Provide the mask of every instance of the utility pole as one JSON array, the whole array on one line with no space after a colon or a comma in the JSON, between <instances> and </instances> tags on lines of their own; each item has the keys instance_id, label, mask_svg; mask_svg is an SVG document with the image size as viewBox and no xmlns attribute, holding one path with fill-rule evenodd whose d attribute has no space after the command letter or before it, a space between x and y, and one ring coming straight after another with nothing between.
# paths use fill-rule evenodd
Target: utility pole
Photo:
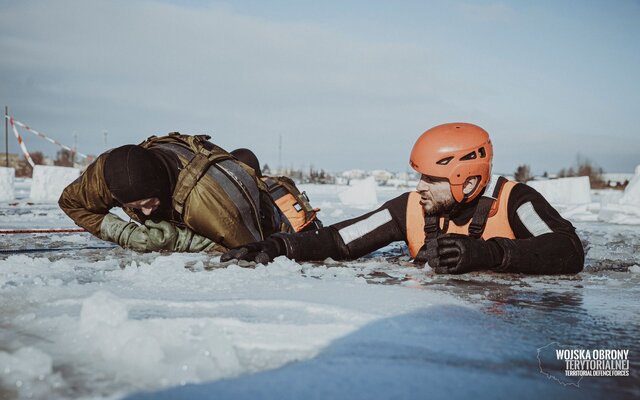
<instances>
[{"instance_id":1,"label":"utility pole","mask_svg":"<svg viewBox=\"0 0 640 400\"><path fill-rule=\"evenodd\" d=\"M74 145L72 155L72 165L75 166L75 160L77 149L77 140L78 136L76 132L74 130L73 134L74 140Z\"/></svg>"},{"instance_id":2,"label":"utility pole","mask_svg":"<svg viewBox=\"0 0 640 400\"><path fill-rule=\"evenodd\" d=\"M108 131L106 130L105 129L103 133L104 137L104 149L105 151L108 150L108 140L107 142Z\"/></svg>"},{"instance_id":3,"label":"utility pole","mask_svg":"<svg viewBox=\"0 0 640 400\"><path fill-rule=\"evenodd\" d=\"M279 134L279 138L278 155L278 160L279 164L278 165L279 173L282 174L282 168L283 170L282 161L282 134Z\"/></svg>"},{"instance_id":4,"label":"utility pole","mask_svg":"<svg viewBox=\"0 0 640 400\"><path fill-rule=\"evenodd\" d=\"M5 106L5 162L7 169L9 166L8 145L8 106Z\"/></svg>"}]
</instances>

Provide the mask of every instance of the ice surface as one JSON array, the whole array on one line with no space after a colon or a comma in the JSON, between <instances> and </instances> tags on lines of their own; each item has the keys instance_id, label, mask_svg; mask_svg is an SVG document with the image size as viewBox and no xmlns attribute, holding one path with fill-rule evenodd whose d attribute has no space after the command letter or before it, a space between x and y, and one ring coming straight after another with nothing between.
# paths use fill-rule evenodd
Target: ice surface
<instances>
[{"instance_id":1,"label":"ice surface","mask_svg":"<svg viewBox=\"0 0 640 400\"><path fill-rule=\"evenodd\" d=\"M15 180L15 169L13 168L0 167L0 202L11 201L15 198L14 182Z\"/></svg>"},{"instance_id":2,"label":"ice surface","mask_svg":"<svg viewBox=\"0 0 640 400\"><path fill-rule=\"evenodd\" d=\"M2 337L3 347L10 347L7 357L20 358L14 354L32 341L31 337L42 337L33 346L43 358L55 361L50 374L63 371L51 398L86 395L83 391L114 392L157 388L238 376L242 374L276 368L288 363L312 357L333 341L376 319L407 312L432 304L463 304L446 293L407 290L400 286L373 286L357 276L359 271L321 266L301 265L282 257L268 266L246 269L232 265L227 268L208 270L203 267L207 259L204 255L175 254L168 256L149 255L141 260L129 262L121 269L118 261L110 258L94 263L65 259L54 261L42 257L12 256L0 262L3 278L0 283L5 321L19 331L30 333L23 337ZM19 380L23 383L17 394L27 397L43 371L7 377L6 386L11 387ZM78 389L76 379L83 379L83 384ZM21 301L28 293L29 303ZM6 366L14 362L1 360Z\"/></svg>"},{"instance_id":3,"label":"ice surface","mask_svg":"<svg viewBox=\"0 0 640 400\"><path fill-rule=\"evenodd\" d=\"M371 176L362 180L352 180L349 187L348 187L343 191L339 193L339 198L344 205L366 208L372 208L378 201L376 191L377 185L374 177Z\"/></svg>"},{"instance_id":4,"label":"ice surface","mask_svg":"<svg viewBox=\"0 0 640 400\"><path fill-rule=\"evenodd\" d=\"M564 178L536 181L530 181L526 183L535 189L539 192L552 204L585 204L591 202L589 177L571 177L569 178Z\"/></svg>"},{"instance_id":5,"label":"ice surface","mask_svg":"<svg viewBox=\"0 0 640 400\"><path fill-rule=\"evenodd\" d=\"M442 276L409 263L404 244L393 244L361 260L343 263L328 259L321 263L298 263L281 257L268 265L249 268L219 263L219 257L203 254L140 254L119 248L89 249L98 245L110 246L88 234L61 234L0 235L0 398L17 399L218 398L279 399L288 398L504 398L632 398L640 395L638 366L640 317L637 304L640 293L640 226L573 220L579 234L589 246L585 271L579 275L542 277L477 273L460 276ZM631 349L631 379L585 378L579 390L567 389L539 373L535 350L559 339L581 347ZM54 204L0 204L0 228L54 228L75 226ZM345 188L334 185L300 185L323 211L319 214L326 226L368 211L342 202L338 194ZM375 207L403 192L392 188L377 187ZM617 204L619 195L600 191L597 198ZM574 215L598 215L599 209L588 209L598 199ZM48 248L60 249L47 252L34 252Z\"/></svg>"},{"instance_id":6,"label":"ice surface","mask_svg":"<svg viewBox=\"0 0 640 400\"><path fill-rule=\"evenodd\" d=\"M80 170L76 168L72 168L55 166L49 166L35 165L32 178L33 180L31 187L30 200L34 202L45 203L56 203L65 187L75 180L80 174Z\"/></svg>"},{"instance_id":7,"label":"ice surface","mask_svg":"<svg viewBox=\"0 0 640 400\"><path fill-rule=\"evenodd\" d=\"M15 182L14 186L15 190L15 199L23 199L28 198L31 188L32 178L15 178Z\"/></svg>"}]
</instances>

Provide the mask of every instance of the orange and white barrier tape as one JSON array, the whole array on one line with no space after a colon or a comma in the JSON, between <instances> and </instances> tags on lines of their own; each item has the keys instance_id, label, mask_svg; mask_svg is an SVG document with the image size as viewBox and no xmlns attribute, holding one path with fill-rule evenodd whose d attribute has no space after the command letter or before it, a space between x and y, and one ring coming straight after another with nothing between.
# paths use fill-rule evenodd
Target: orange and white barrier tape
<instances>
[{"instance_id":1,"label":"orange and white barrier tape","mask_svg":"<svg viewBox=\"0 0 640 400\"><path fill-rule=\"evenodd\" d=\"M16 120L10 116L6 116L10 123L13 131L24 155L27 160L32 167L35 165L29 153L23 140L16 127L16 125L21 127L26 130L66 150L74 153L78 156L86 159L88 156L82 153L76 151L70 147L63 144L31 128L25 124L21 122Z\"/></svg>"},{"instance_id":2,"label":"orange and white barrier tape","mask_svg":"<svg viewBox=\"0 0 640 400\"><path fill-rule=\"evenodd\" d=\"M10 123L13 131L19 144L22 151L25 157L31 166L34 168L35 164L30 155L27 149L25 144L15 126L14 122L12 118L9 118Z\"/></svg>"}]
</instances>

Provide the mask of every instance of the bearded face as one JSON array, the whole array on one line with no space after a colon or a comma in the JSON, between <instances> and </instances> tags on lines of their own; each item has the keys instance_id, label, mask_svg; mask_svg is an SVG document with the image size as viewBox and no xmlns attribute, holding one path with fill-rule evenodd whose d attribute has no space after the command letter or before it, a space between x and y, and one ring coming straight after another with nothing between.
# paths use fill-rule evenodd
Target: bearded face
<instances>
[{"instance_id":1,"label":"bearded face","mask_svg":"<svg viewBox=\"0 0 640 400\"><path fill-rule=\"evenodd\" d=\"M426 175L422 175L421 179L416 189L421 197L420 203L424 210L426 215L431 216L435 216L443 214L452 209L455 204L455 200L453 197L450 184L446 179L442 179L431 177Z\"/></svg>"}]
</instances>

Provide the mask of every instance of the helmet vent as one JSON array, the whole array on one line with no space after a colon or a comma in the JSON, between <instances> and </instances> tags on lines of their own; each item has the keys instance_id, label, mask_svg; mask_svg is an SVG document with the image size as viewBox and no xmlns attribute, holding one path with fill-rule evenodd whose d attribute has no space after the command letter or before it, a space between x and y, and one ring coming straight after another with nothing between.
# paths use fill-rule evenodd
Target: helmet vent
<instances>
[{"instance_id":1,"label":"helmet vent","mask_svg":"<svg viewBox=\"0 0 640 400\"><path fill-rule=\"evenodd\" d=\"M441 165L446 165L455 157L451 156L442 159L436 162L436 164Z\"/></svg>"},{"instance_id":2,"label":"helmet vent","mask_svg":"<svg viewBox=\"0 0 640 400\"><path fill-rule=\"evenodd\" d=\"M467 154L461 158L460 157L460 161L472 160L477 158L477 155L475 151L472 152Z\"/></svg>"},{"instance_id":3,"label":"helmet vent","mask_svg":"<svg viewBox=\"0 0 640 400\"><path fill-rule=\"evenodd\" d=\"M481 147L478 151L480 155L481 158L485 158L486 156L486 151L484 147Z\"/></svg>"}]
</instances>

